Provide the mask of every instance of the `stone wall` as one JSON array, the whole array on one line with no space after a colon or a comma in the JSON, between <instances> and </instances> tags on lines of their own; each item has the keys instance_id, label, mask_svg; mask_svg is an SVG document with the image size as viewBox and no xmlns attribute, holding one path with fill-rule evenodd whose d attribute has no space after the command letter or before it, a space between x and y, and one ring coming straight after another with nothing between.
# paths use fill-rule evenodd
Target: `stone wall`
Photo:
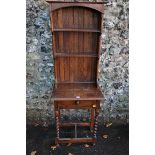
<instances>
[{"instance_id":1,"label":"stone wall","mask_svg":"<svg viewBox=\"0 0 155 155\"><path fill-rule=\"evenodd\" d=\"M99 71L100 75L98 81L99 85L104 92L105 99L104 103L104 107L102 102L101 104L102 108L100 115L100 121L103 122L109 121L122 122L128 122L128 105L129 101L128 90L129 86L128 75L128 63L129 59L128 36L128 28L129 8L129 4L128 0L108 0L104 1L105 11L103 16L104 16L101 51ZM50 27L49 8L48 4L43 0L27 0L27 53L26 51L27 59L27 124L36 123L44 125L54 123L53 104L51 101L51 95L54 81L53 62L53 58L51 54L52 48L52 43ZM74 117L80 119L83 115L87 116L87 112L82 112L79 109ZM73 117L68 116L68 111L63 111L65 119Z\"/></svg>"}]
</instances>

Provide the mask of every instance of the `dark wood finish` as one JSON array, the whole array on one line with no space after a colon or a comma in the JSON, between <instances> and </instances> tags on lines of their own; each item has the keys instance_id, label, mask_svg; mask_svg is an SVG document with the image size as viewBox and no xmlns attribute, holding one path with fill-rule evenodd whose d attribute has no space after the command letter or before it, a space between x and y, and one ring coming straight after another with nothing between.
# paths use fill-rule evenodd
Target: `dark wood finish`
<instances>
[{"instance_id":1,"label":"dark wood finish","mask_svg":"<svg viewBox=\"0 0 155 155\"><path fill-rule=\"evenodd\" d=\"M75 6L78 7L76 6L81 7L90 8L100 12L103 13L104 5L103 7L103 2L64 2L60 1L46 0L47 2L52 3L55 5L51 5L51 11L53 11L59 9L63 7L63 8L68 7L73 7Z\"/></svg>"},{"instance_id":2,"label":"dark wood finish","mask_svg":"<svg viewBox=\"0 0 155 155\"><path fill-rule=\"evenodd\" d=\"M61 122L60 127L68 127L77 125L78 126L90 126L90 123L84 122L80 123L62 123Z\"/></svg>"},{"instance_id":3,"label":"dark wood finish","mask_svg":"<svg viewBox=\"0 0 155 155\"><path fill-rule=\"evenodd\" d=\"M89 54L85 53L79 53L81 52L77 53L70 53L72 54L68 53L57 53L56 52L55 57L98 57L98 55L91 53L92 54L87 53Z\"/></svg>"},{"instance_id":4,"label":"dark wood finish","mask_svg":"<svg viewBox=\"0 0 155 155\"><path fill-rule=\"evenodd\" d=\"M74 100L76 101L57 101L56 104L58 104L58 108L61 109L92 109L93 107L98 108L100 108L99 104L98 104L94 101L83 101L85 100L80 101Z\"/></svg>"},{"instance_id":5,"label":"dark wood finish","mask_svg":"<svg viewBox=\"0 0 155 155\"><path fill-rule=\"evenodd\" d=\"M100 30L94 29L79 29L67 28L63 29L57 28L59 29L53 29L53 32L66 32L64 31L69 32L96 32L100 33Z\"/></svg>"},{"instance_id":6,"label":"dark wood finish","mask_svg":"<svg viewBox=\"0 0 155 155\"><path fill-rule=\"evenodd\" d=\"M90 124L90 128L91 132L93 132L94 126L95 114L95 110L92 108L91 110L90 108L91 112L90 118L91 116L90 120L91 120Z\"/></svg>"},{"instance_id":7,"label":"dark wood finish","mask_svg":"<svg viewBox=\"0 0 155 155\"><path fill-rule=\"evenodd\" d=\"M60 56L55 58L55 62L57 66L57 70L55 70L55 74L57 79L55 80L59 83L60 82L68 82L72 83L85 82L96 82L96 74L97 58L95 57L79 57L78 60L76 56L72 57L65 58L63 57L65 56L61 57ZM80 73L79 71L80 69Z\"/></svg>"},{"instance_id":8,"label":"dark wood finish","mask_svg":"<svg viewBox=\"0 0 155 155\"><path fill-rule=\"evenodd\" d=\"M55 90L54 88L52 100L57 101L74 101L78 100L81 101L80 103L83 101L87 100L89 101L104 100L103 95L99 89L98 87L97 89L97 84L95 83L59 83L55 85ZM71 106L71 103L68 102L68 106L70 104ZM78 96L80 96L80 98L75 98ZM82 104L84 104L83 102Z\"/></svg>"},{"instance_id":9,"label":"dark wood finish","mask_svg":"<svg viewBox=\"0 0 155 155\"><path fill-rule=\"evenodd\" d=\"M93 2L66 2L47 0L50 5L51 28L53 41L54 73L55 71L55 84L52 96L52 100L54 101L55 118L56 124L56 144L63 143L95 142L96 142L96 137L99 111L100 107L100 101L104 99L103 95L99 88L97 84L98 72L99 59L100 53L100 44L102 27L102 23L103 3ZM90 113L90 122L73 122L63 123L60 118L61 112L60 114L61 109L88 109ZM77 138L77 126L89 126L93 136L92 138ZM69 127L71 126L75 126L75 138L60 138L60 128L65 127Z\"/></svg>"},{"instance_id":10,"label":"dark wood finish","mask_svg":"<svg viewBox=\"0 0 155 155\"><path fill-rule=\"evenodd\" d=\"M95 120L94 124L95 122L94 131L94 138L96 138L97 129L98 125L98 121L99 109L95 109Z\"/></svg>"},{"instance_id":11,"label":"dark wood finish","mask_svg":"<svg viewBox=\"0 0 155 155\"><path fill-rule=\"evenodd\" d=\"M96 142L96 138L58 138L60 139L56 138L56 144L61 143L86 143L91 142L95 143Z\"/></svg>"}]
</instances>

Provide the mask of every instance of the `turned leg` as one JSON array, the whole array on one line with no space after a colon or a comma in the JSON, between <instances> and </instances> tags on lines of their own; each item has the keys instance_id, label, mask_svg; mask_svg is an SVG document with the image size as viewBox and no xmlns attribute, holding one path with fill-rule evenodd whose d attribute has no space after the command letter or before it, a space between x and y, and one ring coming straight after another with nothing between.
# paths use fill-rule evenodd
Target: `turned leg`
<instances>
[{"instance_id":1,"label":"turned leg","mask_svg":"<svg viewBox=\"0 0 155 155\"><path fill-rule=\"evenodd\" d=\"M94 120L95 114L94 113L94 109L91 109L90 114L90 129L93 134L94 124Z\"/></svg>"},{"instance_id":2,"label":"turned leg","mask_svg":"<svg viewBox=\"0 0 155 155\"><path fill-rule=\"evenodd\" d=\"M56 141L56 145L59 146L58 141L60 135L59 132L59 111L57 111L55 112L56 124L56 132L57 136Z\"/></svg>"},{"instance_id":3,"label":"turned leg","mask_svg":"<svg viewBox=\"0 0 155 155\"><path fill-rule=\"evenodd\" d=\"M99 109L95 109L95 118L94 131L94 137L96 140L97 135L96 137L97 132L98 122ZM94 144L95 146L95 143Z\"/></svg>"}]
</instances>

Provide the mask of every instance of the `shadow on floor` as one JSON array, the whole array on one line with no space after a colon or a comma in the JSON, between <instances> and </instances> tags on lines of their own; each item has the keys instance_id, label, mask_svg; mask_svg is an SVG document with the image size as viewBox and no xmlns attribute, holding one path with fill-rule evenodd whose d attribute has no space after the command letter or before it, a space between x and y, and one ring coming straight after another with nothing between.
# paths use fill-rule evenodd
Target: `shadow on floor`
<instances>
[{"instance_id":1,"label":"shadow on floor","mask_svg":"<svg viewBox=\"0 0 155 155\"><path fill-rule=\"evenodd\" d=\"M27 126L27 136L26 134L27 140L26 144L27 146L27 150L26 155L31 155L32 150L33 151L37 151L35 155L67 155L70 153L74 155L128 155L129 153L129 126L127 125L117 126L113 126L113 125L109 127L108 128L104 126L99 126L98 131L97 138L97 142L95 146L90 145L88 142L89 146L90 147L85 147L85 143L76 144L72 144L69 146L66 145L68 144L64 144L60 145L60 147L53 151L51 148L51 145L54 145L54 140L56 136L55 129L54 127L45 127L35 126L37 127L31 126ZM104 136L104 138L103 139L103 135L108 135L108 137ZM72 133L72 131L69 132Z\"/></svg>"}]
</instances>

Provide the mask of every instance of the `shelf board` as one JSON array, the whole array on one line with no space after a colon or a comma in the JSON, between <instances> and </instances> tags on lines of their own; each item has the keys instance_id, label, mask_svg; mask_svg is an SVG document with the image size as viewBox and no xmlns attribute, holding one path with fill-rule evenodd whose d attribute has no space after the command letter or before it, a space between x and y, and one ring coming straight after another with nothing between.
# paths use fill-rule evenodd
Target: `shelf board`
<instances>
[{"instance_id":1,"label":"shelf board","mask_svg":"<svg viewBox=\"0 0 155 155\"><path fill-rule=\"evenodd\" d=\"M92 100L90 101L99 100L103 100L104 98L104 97L97 83L56 83L54 88L52 96L52 100L56 101L60 101L64 100L62 101L68 100L73 101L77 100L76 97L76 96L80 96L79 101L86 100L88 101Z\"/></svg>"},{"instance_id":2,"label":"shelf board","mask_svg":"<svg viewBox=\"0 0 155 155\"><path fill-rule=\"evenodd\" d=\"M58 57L98 57L98 55L97 54L87 53L89 54L85 53L56 53L55 56Z\"/></svg>"},{"instance_id":3,"label":"shelf board","mask_svg":"<svg viewBox=\"0 0 155 155\"><path fill-rule=\"evenodd\" d=\"M69 32L95 32L99 33L102 31L95 29L82 29L74 28L76 29L72 28L60 28L62 29L58 28L60 29L53 29L53 32L62 32L60 31L66 32L64 31Z\"/></svg>"}]
</instances>

